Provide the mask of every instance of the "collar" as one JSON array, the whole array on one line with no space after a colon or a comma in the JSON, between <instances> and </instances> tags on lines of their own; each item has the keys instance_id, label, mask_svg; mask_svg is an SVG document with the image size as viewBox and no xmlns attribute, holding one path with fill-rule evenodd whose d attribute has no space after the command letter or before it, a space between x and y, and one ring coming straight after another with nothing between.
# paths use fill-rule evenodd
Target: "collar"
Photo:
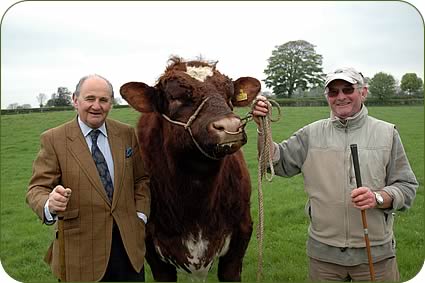
<instances>
[{"instance_id":1,"label":"collar","mask_svg":"<svg viewBox=\"0 0 425 283\"><path fill-rule=\"evenodd\" d=\"M78 117L78 123L82 132L84 137L87 137L92 130L94 130L94 129L90 127L83 122L79 116ZM106 129L106 126L105 122L100 126L102 127L96 128L106 137L108 137Z\"/></svg>"},{"instance_id":2,"label":"collar","mask_svg":"<svg viewBox=\"0 0 425 283\"><path fill-rule=\"evenodd\" d=\"M342 128L347 129L345 128L353 129L361 127L365 122L368 115L368 111L365 105L363 103L361 109L361 110L353 116L345 119L341 119L337 117L332 113L330 118L331 122L334 126L338 128Z\"/></svg>"}]
</instances>

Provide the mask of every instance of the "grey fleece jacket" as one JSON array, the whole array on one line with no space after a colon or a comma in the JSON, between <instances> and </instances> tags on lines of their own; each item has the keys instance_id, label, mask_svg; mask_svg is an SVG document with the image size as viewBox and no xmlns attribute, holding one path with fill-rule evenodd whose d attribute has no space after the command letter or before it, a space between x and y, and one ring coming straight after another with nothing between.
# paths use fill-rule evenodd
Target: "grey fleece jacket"
<instances>
[{"instance_id":1,"label":"grey fleece jacket","mask_svg":"<svg viewBox=\"0 0 425 283\"><path fill-rule=\"evenodd\" d=\"M418 183L409 163L398 132L392 124L368 116L367 108L363 105L362 110L353 117L347 119L345 123L335 117L316 121L300 129L289 138L279 144L275 143L274 168L277 175L288 177L303 173L305 190L308 196L308 201L306 205L306 212L310 220L309 236L317 242L334 247L345 248L361 248L365 246L363 229L359 210L352 205L350 194L356 186L355 176L351 157L350 144L357 144L363 186L368 187L372 190L385 190L393 199L393 208L384 210L376 208L367 210L367 217L371 247L390 243L393 238L393 211L407 209L411 206L416 194Z\"/></svg>"}]
</instances>

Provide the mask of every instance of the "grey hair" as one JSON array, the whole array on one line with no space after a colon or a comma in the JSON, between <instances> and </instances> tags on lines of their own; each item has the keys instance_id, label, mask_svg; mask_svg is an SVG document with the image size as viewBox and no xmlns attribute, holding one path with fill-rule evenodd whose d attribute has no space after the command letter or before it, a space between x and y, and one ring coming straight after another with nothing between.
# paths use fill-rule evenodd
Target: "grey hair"
<instances>
[{"instance_id":1,"label":"grey hair","mask_svg":"<svg viewBox=\"0 0 425 283\"><path fill-rule=\"evenodd\" d=\"M358 81L357 85L358 84L360 88L367 87L366 79L365 78L361 72L358 72L359 76L360 74L361 80L362 81Z\"/></svg>"},{"instance_id":2,"label":"grey hair","mask_svg":"<svg viewBox=\"0 0 425 283\"><path fill-rule=\"evenodd\" d=\"M76 86L76 88L74 94L77 97L79 97L81 88L84 82L88 79L93 77L97 77L104 80L108 85L111 91L111 97L114 98L114 93L112 84L107 79L100 75L96 74L90 74L92 75L87 75L81 78Z\"/></svg>"}]
</instances>

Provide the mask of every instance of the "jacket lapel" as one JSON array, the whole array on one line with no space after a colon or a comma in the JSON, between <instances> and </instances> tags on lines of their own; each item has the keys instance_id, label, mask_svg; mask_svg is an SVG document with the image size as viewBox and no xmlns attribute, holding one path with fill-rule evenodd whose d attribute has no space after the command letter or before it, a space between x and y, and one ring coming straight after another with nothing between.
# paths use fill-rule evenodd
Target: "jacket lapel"
<instances>
[{"instance_id":1,"label":"jacket lapel","mask_svg":"<svg viewBox=\"0 0 425 283\"><path fill-rule=\"evenodd\" d=\"M124 174L125 166L124 164L125 160L125 150L123 142L123 137L120 137L120 132L116 125L106 120L106 126L108 134L108 139L113 159L114 165L114 192L112 204L112 209L115 207L120 195L122 187L122 183Z\"/></svg>"},{"instance_id":2,"label":"jacket lapel","mask_svg":"<svg viewBox=\"0 0 425 283\"><path fill-rule=\"evenodd\" d=\"M78 124L78 120L76 118L74 121L68 124L67 133L67 137L69 140L69 146L68 148L78 164L89 180L93 185L96 190L108 204L110 203L102 184L95 164L92 157L89 149L84 137Z\"/></svg>"}]
</instances>

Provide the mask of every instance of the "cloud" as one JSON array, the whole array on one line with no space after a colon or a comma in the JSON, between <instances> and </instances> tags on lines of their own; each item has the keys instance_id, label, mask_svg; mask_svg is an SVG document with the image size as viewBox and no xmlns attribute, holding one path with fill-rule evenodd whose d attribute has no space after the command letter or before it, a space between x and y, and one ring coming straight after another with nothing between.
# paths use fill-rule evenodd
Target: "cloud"
<instances>
[{"instance_id":1,"label":"cloud","mask_svg":"<svg viewBox=\"0 0 425 283\"><path fill-rule=\"evenodd\" d=\"M423 56L424 52L423 23L419 13L407 3L394 1L344 1L340 2L324 1L274 1L222 2L201 1L195 2L101 1L25 1L15 5L4 15L2 26L2 109L15 102L37 105L36 97L41 91L49 95L62 85L72 90L81 76L91 73L98 73L110 79L116 90L125 82L135 80L153 85L163 71L170 55L177 55L191 59L201 55L208 59L217 60L220 71L235 79L247 75L263 79L267 61L275 47L293 40L305 40L316 46L316 53L323 55L323 70L327 72L341 66L354 66L370 77L381 70L390 73L398 79L406 72L414 72L423 78Z\"/></svg>"}]
</instances>

